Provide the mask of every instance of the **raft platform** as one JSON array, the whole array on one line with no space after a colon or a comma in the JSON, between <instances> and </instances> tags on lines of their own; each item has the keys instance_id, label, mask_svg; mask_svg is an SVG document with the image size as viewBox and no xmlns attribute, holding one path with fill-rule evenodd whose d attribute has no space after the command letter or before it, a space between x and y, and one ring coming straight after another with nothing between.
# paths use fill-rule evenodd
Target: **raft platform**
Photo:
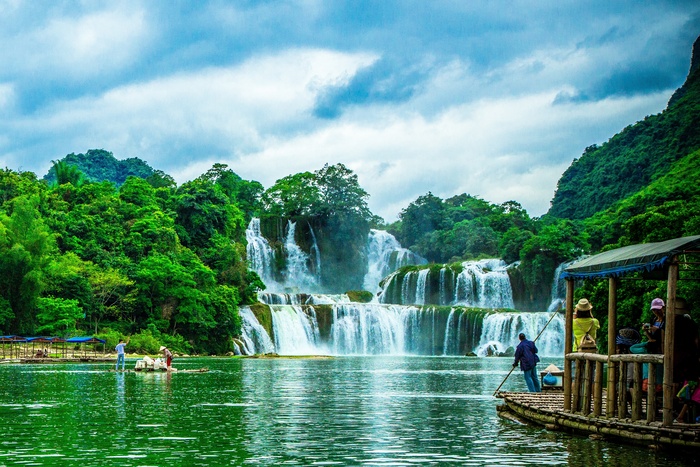
<instances>
[{"instance_id":1,"label":"raft platform","mask_svg":"<svg viewBox=\"0 0 700 467\"><path fill-rule=\"evenodd\" d=\"M573 432L606 439L644 445L651 448L658 448L664 446L678 446L695 449L700 448L700 424L675 423L670 426L663 426L662 420L647 421L647 419L632 420L632 418L610 418L603 416L585 415L581 413L572 413L564 411L564 394L560 392L552 392L530 393L502 392L495 395L505 402L497 406L497 412L500 417L519 422L528 422L543 426L549 430L557 430ZM607 410L607 395L603 391L602 406L603 415ZM646 403L642 408L646 410Z\"/></svg>"},{"instance_id":2,"label":"raft platform","mask_svg":"<svg viewBox=\"0 0 700 467\"><path fill-rule=\"evenodd\" d=\"M700 235L653 243L625 246L582 259L566 267L558 277L566 281L564 352L564 369L562 392L523 393L499 392L494 393L505 402L497 407L499 415L535 423L550 429L560 429L615 441L635 443L657 448L668 447L697 451L700 446L700 424L678 423L677 418L683 413L683 421L696 421L700 409L690 396L680 397L678 392L689 378L687 369L698 363L693 356L699 354L696 337L677 332L676 319L682 331L686 318L685 301L677 297L678 281L698 282L700 260ZM666 292L662 354L632 353L630 347L633 343L618 342L617 314L618 310L618 288L622 280L640 281L639 289L647 281L654 282L648 288L658 287L658 281L666 281ZM598 348L596 352L573 352L574 297L576 284L584 281L607 281L607 349ZM677 349L687 349L684 354Z\"/></svg>"},{"instance_id":3,"label":"raft platform","mask_svg":"<svg viewBox=\"0 0 700 467\"><path fill-rule=\"evenodd\" d=\"M143 369L137 369L121 370L109 369L108 372L129 373L168 373L168 369L162 368L155 369L151 368L145 368ZM172 369L169 373L205 373L209 371L209 368L203 367L205 368L191 369Z\"/></svg>"}]
</instances>

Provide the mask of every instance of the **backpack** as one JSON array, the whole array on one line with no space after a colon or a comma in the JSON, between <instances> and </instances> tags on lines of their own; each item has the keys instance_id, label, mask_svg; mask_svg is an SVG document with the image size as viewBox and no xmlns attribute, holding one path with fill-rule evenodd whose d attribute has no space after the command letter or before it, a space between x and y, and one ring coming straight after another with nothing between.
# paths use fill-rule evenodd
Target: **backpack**
<instances>
[{"instance_id":1,"label":"backpack","mask_svg":"<svg viewBox=\"0 0 700 467\"><path fill-rule=\"evenodd\" d=\"M595 339L589 334L593 326L592 322L591 325L582 338L578 346L578 352L589 353L597 353L597 345Z\"/></svg>"}]
</instances>

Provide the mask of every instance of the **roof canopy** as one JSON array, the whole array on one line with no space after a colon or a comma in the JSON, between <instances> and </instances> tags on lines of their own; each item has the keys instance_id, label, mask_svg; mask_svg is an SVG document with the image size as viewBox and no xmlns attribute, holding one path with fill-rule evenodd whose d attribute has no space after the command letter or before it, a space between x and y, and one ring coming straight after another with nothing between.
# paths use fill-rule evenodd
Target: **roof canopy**
<instances>
[{"instance_id":1,"label":"roof canopy","mask_svg":"<svg viewBox=\"0 0 700 467\"><path fill-rule=\"evenodd\" d=\"M673 256L687 252L700 250L700 235L696 235L654 243L633 245L612 250L592 256L576 262L565 269L560 278L586 279L616 277L635 272L648 272L659 269L666 269Z\"/></svg>"},{"instance_id":2,"label":"roof canopy","mask_svg":"<svg viewBox=\"0 0 700 467\"><path fill-rule=\"evenodd\" d=\"M100 339L93 337L73 337L66 339L65 342L72 343L102 343L102 344L106 343L106 340Z\"/></svg>"}]
</instances>

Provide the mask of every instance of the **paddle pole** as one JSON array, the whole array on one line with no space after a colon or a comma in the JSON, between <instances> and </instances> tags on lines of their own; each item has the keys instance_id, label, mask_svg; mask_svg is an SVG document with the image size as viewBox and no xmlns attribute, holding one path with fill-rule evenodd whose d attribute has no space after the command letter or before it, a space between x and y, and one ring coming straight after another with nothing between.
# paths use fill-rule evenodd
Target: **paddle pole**
<instances>
[{"instance_id":1,"label":"paddle pole","mask_svg":"<svg viewBox=\"0 0 700 467\"><path fill-rule=\"evenodd\" d=\"M548 326L559 311L560 310L556 310L552 315L548 321L538 334L533 341L533 343L537 341L537 340L542 334L546 328ZM510 371L506 376L498 387L493 394L493 396L496 396L500 389L514 370L515 370L516 366L513 366Z\"/></svg>"}]
</instances>

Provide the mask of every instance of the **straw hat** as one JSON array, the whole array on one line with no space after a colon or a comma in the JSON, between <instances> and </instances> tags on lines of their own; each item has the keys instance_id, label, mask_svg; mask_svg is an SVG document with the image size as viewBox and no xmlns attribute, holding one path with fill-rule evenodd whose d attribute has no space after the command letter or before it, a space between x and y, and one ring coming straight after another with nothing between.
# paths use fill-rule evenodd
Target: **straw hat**
<instances>
[{"instance_id":1,"label":"straw hat","mask_svg":"<svg viewBox=\"0 0 700 467\"><path fill-rule=\"evenodd\" d=\"M638 331L632 328L623 328L618 331L618 335L616 337L616 344L629 347L633 345L638 344L641 340L641 336Z\"/></svg>"},{"instance_id":2,"label":"straw hat","mask_svg":"<svg viewBox=\"0 0 700 467\"><path fill-rule=\"evenodd\" d=\"M580 299L575 308L578 311L587 311L592 309L592 307L588 300L584 298L583 298L581 299Z\"/></svg>"},{"instance_id":3,"label":"straw hat","mask_svg":"<svg viewBox=\"0 0 700 467\"><path fill-rule=\"evenodd\" d=\"M162 351L166 349L166 348L165 346L161 346L159 350L160 351Z\"/></svg>"}]
</instances>

